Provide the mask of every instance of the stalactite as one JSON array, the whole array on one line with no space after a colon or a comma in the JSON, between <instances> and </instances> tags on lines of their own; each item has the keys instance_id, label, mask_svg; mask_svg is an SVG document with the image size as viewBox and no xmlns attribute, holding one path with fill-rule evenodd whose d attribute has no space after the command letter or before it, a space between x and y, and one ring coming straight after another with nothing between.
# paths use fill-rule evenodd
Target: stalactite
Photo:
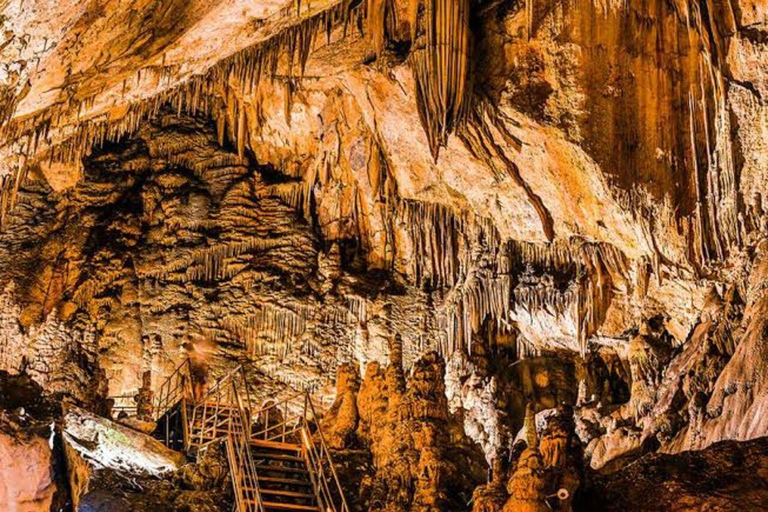
<instances>
[{"instance_id":1,"label":"stalactite","mask_svg":"<svg viewBox=\"0 0 768 512\"><path fill-rule=\"evenodd\" d=\"M578 237L546 244L511 241L503 244L491 220L435 204L399 200L396 204L398 223L409 227L409 235L414 249L410 272L417 287L448 290L438 314L439 329L445 334L439 341L439 351L447 356L459 349L472 352L472 335L480 331L484 322L491 319L498 326L508 325L510 310L518 306L531 315L543 310L556 317L572 315L576 318L578 345L584 353L590 339L598 330L616 292L629 293L629 264L623 253L610 244L590 242ZM490 261L480 262L477 254L492 254ZM555 285L554 280L572 283L566 287ZM534 349L523 347L523 353L533 353ZM530 276L525 278L525 269L529 269Z\"/></svg>"},{"instance_id":2,"label":"stalactite","mask_svg":"<svg viewBox=\"0 0 768 512\"><path fill-rule=\"evenodd\" d=\"M423 4L423 0L410 0L408 6L408 19L410 31L410 39L412 43L416 40L418 24L419 11Z\"/></svg>"},{"instance_id":3,"label":"stalactite","mask_svg":"<svg viewBox=\"0 0 768 512\"><path fill-rule=\"evenodd\" d=\"M0 127L8 123L12 118L15 112L18 101L18 98L16 84L12 84L12 86L4 85L0 85Z\"/></svg>"},{"instance_id":4,"label":"stalactite","mask_svg":"<svg viewBox=\"0 0 768 512\"><path fill-rule=\"evenodd\" d=\"M219 61L202 74L193 76L184 82L150 97L128 104L122 117L113 119L106 113L84 117L94 105L94 96L55 105L27 118L0 123L0 139L7 141L0 149L7 153L11 144L26 138L34 142L34 148L29 151L30 162L41 157L53 162L76 162L107 141L117 142L135 133L144 122L157 117L163 107L172 106L178 114L203 115L220 120L218 130L223 133L221 110L233 107L228 102L233 96L221 93L229 89L231 83L239 84L241 93L252 92L259 82L265 79L270 80L276 75L281 58L287 57L286 64L290 74L302 75L317 35L321 32L331 33L335 28L346 28L350 19L362 15L358 7L351 9L343 2L337 2L333 6L302 18L269 38ZM239 149L244 149L247 133L244 107L238 106L237 128L235 134ZM150 68L150 73L158 83L168 79L168 69L164 66L157 70ZM70 112L78 112L77 120L73 125L62 122ZM48 140L53 127L58 129L57 143ZM3 196L5 204L13 203L12 196ZM142 80L140 71L136 77ZM4 191L8 183L2 183Z\"/></svg>"},{"instance_id":5,"label":"stalactite","mask_svg":"<svg viewBox=\"0 0 768 512\"><path fill-rule=\"evenodd\" d=\"M467 217L455 214L450 208L439 204L402 201L398 208L399 215L410 229L410 233L415 247L412 273L417 285L428 284L436 288L450 287L461 281L466 272L464 264L469 260L462 234L467 224Z\"/></svg>"},{"instance_id":6,"label":"stalactite","mask_svg":"<svg viewBox=\"0 0 768 512\"><path fill-rule=\"evenodd\" d=\"M10 209L11 197L11 190L12 188L11 183L13 179L13 175L7 175L3 176L0 176L0 227L5 225L6 216Z\"/></svg>"},{"instance_id":7,"label":"stalactite","mask_svg":"<svg viewBox=\"0 0 768 512\"><path fill-rule=\"evenodd\" d=\"M4 176L0 176L0 230L4 227L7 219L7 215L12 211L17 201L20 188L26 177L28 171L27 166L15 166L12 170L10 174Z\"/></svg>"},{"instance_id":8,"label":"stalactite","mask_svg":"<svg viewBox=\"0 0 768 512\"><path fill-rule=\"evenodd\" d=\"M433 156L437 160L440 147L445 146L452 131L463 122L467 112L469 101L469 76L471 35L469 23L470 15L470 0L425 0L425 40L422 48L418 48L412 53L411 60L416 83L416 93L421 121L426 133Z\"/></svg>"},{"instance_id":9,"label":"stalactite","mask_svg":"<svg viewBox=\"0 0 768 512\"><path fill-rule=\"evenodd\" d=\"M237 114L236 115L237 120L236 129L236 141L237 153L239 158L244 158L245 154L247 127L247 120L245 108L238 103L236 110Z\"/></svg>"},{"instance_id":10,"label":"stalactite","mask_svg":"<svg viewBox=\"0 0 768 512\"><path fill-rule=\"evenodd\" d=\"M537 357L541 355L541 350L537 347L530 341L519 335L518 335L515 342L516 357L519 359L524 359L533 357Z\"/></svg>"},{"instance_id":11,"label":"stalactite","mask_svg":"<svg viewBox=\"0 0 768 512\"><path fill-rule=\"evenodd\" d=\"M510 275L499 275L494 277L475 276L469 281L458 286L456 291L444 300L445 319L442 323L446 334L441 351L447 356L458 350L465 350L472 354L472 337L473 333L479 332L487 319L492 319L500 329L507 324L507 315L511 299L511 284L512 280Z\"/></svg>"},{"instance_id":12,"label":"stalactite","mask_svg":"<svg viewBox=\"0 0 768 512\"><path fill-rule=\"evenodd\" d=\"M603 321L606 312L611 303L616 288L622 281L626 290L626 283L629 270L626 258L620 251L613 246L606 244L584 244L581 248L582 277L579 282L578 305L578 337L582 356L587 355L589 338L596 333Z\"/></svg>"},{"instance_id":13,"label":"stalactite","mask_svg":"<svg viewBox=\"0 0 768 512\"><path fill-rule=\"evenodd\" d=\"M513 296L514 303L522 306L524 310L531 314L540 310L544 310L559 318L564 317L578 302L578 286L569 286L566 290L562 291L551 285L540 285L538 286L519 286L515 288Z\"/></svg>"},{"instance_id":14,"label":"stalactite","mask_svg":"<svg viewBox=\"0 0 768 512\"><path fill-rule=\"evenodd\" d=\"M636 288L638 297L643 299L647 296L651 270L651 265L647 257L641 257L637 263L637 269L636 273L637 277Z\"/></svg>"},{"instance_id":15,"label":"stalactite","mask_svg":"<svg viewBox=\"0 0 768 512\"><path fill-rule=\"evenodd\" d=\"M292 114L293 104L293 99L295 85L291 79L286 79L284 82L284 96L285 100L284 105L284 111L286 124L289 126L291 125Z\"/></svg>"},{"instance_id":16,"label":"stalactite","mask_svg":"<svg viewBox=\"0 0 768 512\"><path fill-rule=\"evenodd\" d=\"M95 270L94 275L88 277L75 289L72 300L82 308L86 308L91 300L99 293L107 289L114 283L121 278L125 276L125 272L122 268L104 267L100 267Z\"/></svg>"},{"instance_id":17,"label":"stalactite","mask_svg":"<svg viewBox=\"0 0 768 512\"><path fill-rule=\"evenodd\" d=\"M222 323L225 329L233 333L247 348L252 357L267 355L273 355L283 358L287 356L295 340L307 330L307 322L314 317L314 312L311 308L304 306L298 307L296 311L270 304L261 304L260 308L255 312L235 317L229 316L224 318Z\"/></svg>"},{"instance_id":18,"label":"stalactite","mask_svg":"<svg viewBox=\"0 0 768 512\"><path fill-rule=\"evenodd\" d=\"M528 265L545 270L551 273L574 273L579 254L578 249L578 241L570 240L558 240L549 244L544 244L528 242L512 241L508 242L507 250L510 256L511 264L515 267L522 268Z\"/></svg>"},{"instance_id":19,"label":"stalactite","mask_svg":"<svg viewBox=\"0 0 768 512\"><path fill-rule=\"evenodd\" d=\"M226 243L195 250L192 255L192 260L195 265L189 267L186 272L186 276L189 281L199 280L212 281L230 278L236 270L229 270L230 260L247 253L263 252L281 246L284 241L258 237L247 237L234 242Z\"/></svg>"},{"instance_id":20,"label":"stalactite","mask_svg":"<svg viewBox=\"0 0 768 512\"><path fill-rule=\"evenodd\" d=\"M371 42L377 57L380 57L384 48L385 40L385 25L388 0L367 0L366 19L366 25L367 37Z\"/></svg>"},{"instance_id":21,"label":"stalactite","mask_svg":"<svg viewBox=\"0 0 768 512\"><path fill-rule=\"evenodd\" d=\"M356 321L363 323L368 322L367 303L366 299L356 295L346 295L345 298L346 299L349 311Z\"/></svg>"},{"instance_id":22,"label":"stalactite","mask_svg":"<svg viewBox=\"0 0 768 512\"><path fill-rule=\"evenodd\" d=\"M296 211L301 214L305 200L304 196L305 190L304 186L302 182L288 182L286 183L273 184L260 187L257 191L257 197L276 197Z\"/></svg>"},{"instance_id":23,"label":"stalactite","mask_svg":"<svg viewBox=\"0 0 768 512\"><path fill-rule=\"evenodd\" d=\"M533 0L525 0L525 6L526 28L526 38L530 41L532 37L533 33L533 25L534 9Z\"/></svg>"},{"instance_id":24,"label":"stalactite","mask_svg":"<svg viewBox=\"0 0 768 512\"><path fill-rule=\"evenodd\" d=\"M211 181L215 181L212 175L224 169L231 173L233 168L237 169L237 173L226 176L227 182L233 182L235 177L243 176L247 171L245 159L241 158L236 155L225 154L212 156L211 158L201 159L193 154L167 154L165 157L170 164L176 165L192 171L197 177Z\"/></svg>"}]
</instances>

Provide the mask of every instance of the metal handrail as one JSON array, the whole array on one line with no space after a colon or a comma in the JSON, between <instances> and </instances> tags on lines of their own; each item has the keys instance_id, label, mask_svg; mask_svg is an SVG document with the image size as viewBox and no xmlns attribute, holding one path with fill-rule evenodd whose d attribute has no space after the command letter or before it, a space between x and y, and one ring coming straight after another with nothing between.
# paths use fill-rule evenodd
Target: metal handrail
<instances>
[{"instance_id":1,"label":"metal handrail","mask_svg":"<svg viewBox=\"0 0 768 512\"><path fill-rule=\"evenodd\" d=\"M251 440L278 441L285 442L287 436L295 433L299 434L302 451L308 469L311 482L321 510L328 512L350 512L343 493L333 461L319 423L319 419L309 393L304 391L269 405L256 412L253 417L254 421L251 434ZM314 422L317 427L317 436L319 443L315 443L309 422ZM276 411L282 415L276 423L270 425L272 413Z\"/></svg>"},{"instance_id":2,"label":"metal handrail","mask_svg":"<svg viewBox=\"0 0 768 512\"><path fill-rule=\"evenodd\" d=\"M196 397L192 380L191 362L188 357L165 379L153 404L153 418L159 422L164 416L168 416L165 421L165 436L166 444L170 445L171 433L171 418L176 415L180 415L183 435L182 445L186 451L201 451L211 444L226 437L227 433L238 428L245 431L250 429L250 417L243 421L244 416L240 414L234 415L231 410L235 403L242 402L237 393L238 386L245 389L246 412L251 410L251 400L244 368L241 364L216 381L212 388L206 389L203 397Z\"/></svg>"},{"instance_id":3,"label":"metal handrail","mask_svg":"<svg viewBox=\"0 0 768 512\"><path fill-rule=\"evenodd\" d=\"M121 412L126 412L129 416L137 414L137 405L135 399L136 392L135 394L111 396L108 398L113 401L111 409L111 415L113 419L118 417Z\"/></svg>"},{"instance_id":4,"label":"metal handrail","mask_svg":"<svg viewBox=\"0 0 768 512\"><path fill-rule=\"evenodd\" d=\"M192 414L188 421L192 423L200 422L200 430L192 437L185 437L187 450L194 447L200 450L236 431L246 433L250 431L250 396L243 366L240 365L218 380L215 385L206 392L205 396L192 406ZM238 389L241 385L246 390L246 405L244 405ZM220 414L226 410L226 426L221 423ZM237 405L238 413L236 418L232 413L232 409ZM189 430L192 431L191 424Z\"/></svg>"},{"instance_id":5,"label":"metal handrail","mask_svg":"<svg viewBox=\"0 0 768 512\"><path fill-rule=\"evenodd\" d=\"M224 440L239 512L264 512L256 467L251 452L251 441L257 440L286 442L286 438L298 432L302 451L319 507L325 512L350 512L312 400L308 392L304 391L267 406L252 414L251 398L242 364L217 381L199 401L195 401L192 392L190 362L187 358L164 382L155 405L155 417L159 418L180 403L184 435L184 445L187 450L195 448L200 451L214 442ZM281 414L276 423L269 425L273 411ZM240 393L240 386L246 391L245 401ZM315 422L316 432L312 432L309 422ZM192 428L199 423L199 433Z\"/></svg>"},{"instance_id":6,"label":"metal handrail","mask_svg":"<svg viewBox=\"0 0 768 512\"><path fill-rule=\"evenodd\" d=\"M190 369L191 365L190 360L187 358L168 376L161 386L153 408L153 415L155 420L159 420L162 416L175 407L181 400L192 396L191 373Z\"/></svg>"},{"instance_id":7,"label":"metal handrail","mask_svg":"<svg viewBox=\"0 0 768 512\"><path fill-rule=\"evenodd\" d=\"M240 373L242 374L243 382L247 384L243 365L239 365L217 381L215 385L207 390L205 395L199 400L195 400L192 389L191 366L190 358L186 358L166 379L161 386L157 397L155 401L155 417L158 418L178 403L182 397L192 399L195 405L204 401L212 395L218 392L218 390ZM250 404L250 395L246 386L247 399Z\"/></svg>"},{"instance_id":8,"label":"metal handrail","mask_svg":"<svg viewBox=\"0 0 768 512\"><path fill-rule=\"evenodd\" d=\"M315 463L309 465L310 472L315 471L318 477L321 477L321 481L317 485L318 489L317 494L323 496L325 503L324 510L332 510L336 512L349 512L349 508L344 495L335 467L332 457L329 451L312 401L309 393L306 393L306 403L317 426L317 434L320 441L320 452L318 453L316 444L313 440L311 431L309 429L308 421L304 421L304 426L302 438L312 457L308 457L308 462L313 458ZM336 488L341 503L339 508L336 507L329 485ZM329 466L331 474L326 476L324 467L324 463ZM317 468L312 467L314 464Z\"/></svg>"},{"instance_id":9,"label":"metal handrail","mask_svg":"<svg viewBox=\"0 0 768 512\"><path fill-rule=\"evenodd\" d=\"M240 416L242 429L229 431L226 440L230 470L232 480L239 512L253 512L255 503L255 512L264 512L257 472L250 448L250 439L245 426L249 424L249 413L244 406L235 382L233 380L232 389ZM253 488L242 485L248 477L253 484Z\"/></svg>"},{"instance_id":10,"label":"metal handrail","mask_svg":"<svg viewBox=\"0 0 768 512\"><path fill-rule=\"evenodd\" d=\"M302 422L306 416L306 404L303 403L304 397L304 392L300 392L285 399L262 408L253 415L253 419L251 431L251 439L269 441L279 440L285 442L287 437L299 431ZM282 416L278 422L270 425L272 413L276 412ZM292 412L292 409L299 409L299 413ZM302 402L297 401L297 398L301 398Z\"/></svg>"},{"instance_id":11,"label":"metal handrail","mask_svg":"<svg viewBox=\"0 0 768 512\"><path fill-rule=\"evenodd\" d=\"M200 401L200 403L204 401L212 395L216 393L226 384L233 380L238 374L242 374L243 381L246 382L243 364L239 365L224 376L217 380L213 387L209 388L204 396ZM250 396L248 396L249 407L250 405ZM246 391L247 393L247 386Z\"/></svg>"}]
</instances>

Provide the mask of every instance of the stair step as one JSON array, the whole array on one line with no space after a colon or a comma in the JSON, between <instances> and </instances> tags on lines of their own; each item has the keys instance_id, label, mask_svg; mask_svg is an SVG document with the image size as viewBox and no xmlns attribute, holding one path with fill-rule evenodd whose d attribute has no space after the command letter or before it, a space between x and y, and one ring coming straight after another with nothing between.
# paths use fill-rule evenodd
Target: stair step
<instances>
[{"instance_id":1,"label":"stair step","mask_svg":"<svg viewBox=\"0 0 768 512\"><path fill-rule=\"evenodd\" d=\"M252 453L253 458L287 461L304 462L304 458L299 456L295 456L282 454L270 453L259 452Z\"/></svg>"},{"instance_id":2,"label":"stair step","mask_svg":"<svg viewBox=\"0 0 768 512\"><path fill-rule=\"evenodd\" d=\"M282 472L297 473L308 473L307 469L303 468L291 467L282 466L266 465L260 465L256 465L257 472L262 471Z\"/></svg>"},{"instance_id":3,"label":"stair step","mask_svg":"<svg viewBox=\"0 0 768 512\"><path fill-rule=\"evenodd\" d=\"M293 451L301 451L301 447L299 444L287 443L273 441L257 440L251 439L250 445L254 447L260 447L278 450Z\"/></svg>"},{"instance_id":4,"label":"stair step","mask_svg":"<svg viewBox=\"0 0 768 512\"><path fill-rule=\"evenodd\" d=\"M239 407L235 405L230 405L221 403L211 402L201 403L196 406L192 406L198 408L199 411L207 407L208 410L216 410L217 406L219 411L223 411L227 410L232 411L239 411Z\"/></svg>"},{"instance_id":5,"label":"stair step","mask_svg":"<svg viewBox=\"0 0 768 512\"><path fill-rule=\"evenodd\" d=\"M290 491L277 489L271 489L261 488L260 491L262 494L269 495L274 495L278 496L287 497L307 499L312 499L316 497L312 494L304 493L294 491Z\"/></svg>"},{"instance_id":6,"label":"stair step","mask_svg":"<svg viewBox=\"0 0 768 512\"><path fill-rule=\"evenodd\" d=\"M235 419L235 417L218 417L212 416L205 419L205 420L197 418L193 423L194 425L199 426L202 424L209 426L216 424L221 425L226 425L231 423L234 425L240 426L242 425L239 419Z\"/></svg>"},{"instance_id":7,"label":"stair step","mask_svg":"<svg viewBox=\"0 0 768 512\"><path fill-rule=\"evenodd\" d=\"M240 418L240 414L239 410L219 409L217 412L215 408L208 408L207 410L199 409L192 414L196 418L224 417L231 418Z\"/></svg>"},{"instance_id":8,"label":"stair step","mask_svg":"<svg viewBox=\"0 0 768 512\"><path fill-rule=\"evenodd\" d=\"M319 507L312 505L301 505L289 503L285 503L271 502L263 501L262 503L265 509L283 510L296 511L320 511Z\"/></svg>"},{"instance_id":9,"label":"stair step","mask_svg":"<svg viewBox=\"0 0 768 512\"><path fill-rule=\"evenodd\" d=\"M259 476L258 479L260 483L271 483L289 485L302 486L311 487L311 482L308 480L302 480L285 478L277 477L267 477Z\"/></svg>"}]
</instances>

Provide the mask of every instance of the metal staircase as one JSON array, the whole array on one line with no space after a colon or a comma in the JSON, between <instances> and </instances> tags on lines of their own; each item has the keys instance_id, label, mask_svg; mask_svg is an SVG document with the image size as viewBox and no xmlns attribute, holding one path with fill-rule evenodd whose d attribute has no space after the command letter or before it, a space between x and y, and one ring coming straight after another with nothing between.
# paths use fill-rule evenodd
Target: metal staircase
<instances>
[{"instance_id":1,"label":"metal staircase","mask_svg":"<svg viewBox=\"0 0 768 512\"><path fill-rule=\"evenodd\" d=\"M261 504L265 510L319 511L318 503L302 452L302 445L295 444L263 441L251 441L250 448L258 479Z\"/></svg>"},{"instance_id":2,"label":"metal staircase","mask_svg":"<svg viewBox=\"0 0 768 512\"><path fill-rule=\"evenodd\" d=\"M319 425L319 419L309 394L304 392L264 407L254 414L251 429L251 444L260 480L266 477L264 496L270 497L269 502L263 497L266 510L291 510L348 512L348 507L341 488L332 458ZM309 487L314 492L314 499L309 498L303 488Z\"/></svg>"},{"instance_id":3,"label":"metal staircase","mask_svg":"<svg viewBox=\"0 0 768 512\"><path fill-rule=\"evenodd\" d=\"M187 413L190 405L194 403L193 388L191 379L190 362L187 358L162 384L153 404L153 417L157 424L154 436L162 441L170 448L180 451L186 451L187 445Z\"/></svg>"},{"instance_id":4,"label":"metal staircase","mask_svg":"<svg viewBox=\"0 0 768 512\"><path fill-rule=\"evenodd\" d=\"M254 413L243 369L239 367L220 379L202 397L194 398L189 361L187 360L169 376L161 387L155 403L154 416L158 426L154 435L171 448L184 451L196 458L213 443L224 441L238 512L294 511L299 512L349 512L332 459L319 425L319 419L308 393L300 393L278 402L269 404Z\"/></svg>"}]
</instances>

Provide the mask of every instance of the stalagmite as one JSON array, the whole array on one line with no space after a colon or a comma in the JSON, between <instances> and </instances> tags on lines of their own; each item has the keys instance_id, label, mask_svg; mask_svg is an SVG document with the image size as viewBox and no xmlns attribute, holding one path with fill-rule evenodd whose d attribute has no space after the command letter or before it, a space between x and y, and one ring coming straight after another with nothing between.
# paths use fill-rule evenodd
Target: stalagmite
<instances>
[{"instance_id":1,"label":"stalagmite","mask_svg":"<svg viewBox=\"0 0 768 512\"><path fill-rule=\"evenodd\" d=\"M359 378L356 367L347 363L338 367L336 381L336 398L324 419L323 426L328 443L332 448L339 449L351 446L359 421L359 415L357 405L357 393L359 389Z\"/></svg>"},{"instance_id":2,"label":"stalagmite","mask_svg":"<svg viewBox=\"0 0 768 512\"><path fill-rule=\"evenodd\" d=\"M564 466L566 461L566 452L568 445L568 432L560 426L557 422L550 420L545 431L543 432L540 444L540 450L545 467L552 468L560 468Z\"/></svg>"},{"instance_id":3,"label":"stalagmite","mask_svg":"<svg viewBox=\"0 0 768 512\"><path fill-rule=\"evenodd\" d=\"M662 370L669 361L671 354L671 348L666 334L663 329L652 325L651 321L643 321L639 334L634 337L628 348L628 358L631 368L632 380L631 399L630 403L632 411L637 417L647 414L651 409L655 399L662 376Z\"/></svg>"},{"instance_id":4,"label":"stalagmite","mask_svg":"<svg viewBox=\"0 0 768 512\"><path fill-rule=\"evenodd\" d=\"M526 440L527 446L521 455L516 468L507 484L507 490L509 494L509 498L504 506L504 512L545 512L550 510L545 501L546 477L544 465L539 451L534 410L531 403L526 408L525 424Z\"/></svg>"},{"instance_id":5,"label":"stalagmite","mask_svg":"<svg viewBox=\"0 0 768 512\"><path fill-rule=\"evenodd\" d=\"M11 173L4 176L0 176L0 230L3 227L9 214L13 209L17 201L19 189L23 182L26 178L28 169L25 165L22 165L13 167Z\"/></svg>"},{"instance_id":6,"label":"stalagmite","mask_svg":"<svg viewBox=\"0 0 768 512\"><path fill-rule=\"evenodd\" d=\"M525 411L525 420L523 428L525 435L525 440L528 448L533 449L538 449L538 434L536 422L536 418L534 405L531 403L527 403Z\"/></svg>"}]
</instances>

